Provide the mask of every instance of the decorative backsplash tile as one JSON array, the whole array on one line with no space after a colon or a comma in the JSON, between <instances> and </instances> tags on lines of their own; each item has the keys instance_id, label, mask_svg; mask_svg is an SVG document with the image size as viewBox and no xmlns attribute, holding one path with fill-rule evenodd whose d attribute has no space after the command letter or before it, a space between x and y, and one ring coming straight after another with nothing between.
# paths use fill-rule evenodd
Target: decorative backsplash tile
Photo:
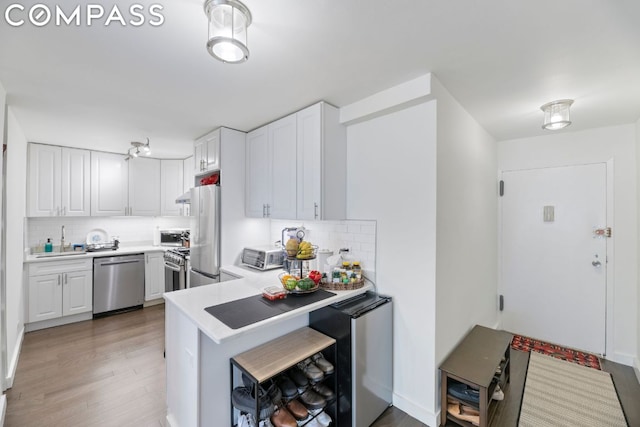
<instances>
[{"instance_id":1,"label":"decorative backsplash tile","mask_svg":"<svg viewBox=\"0 0 640 427\"><path fill-rule=\"evenodd\" d=\"M347 257L352 260L361 262L363 269L375 272L376 256L376 221L364 220L318 221L276 220L271 220L271 238L273 243L281 240L282 230L287 227L306 227L305 239L322 249L332 250L336 255L341 248L349 249Z\"/></svg>"},{"instance_id":2,"label":"decorative backsplash tile","mask_svg":"<svg viewBox=\"0 0 640 427\"><path fill-rule=\"evenodd\" d=\"M157 226L161 229L182 228L190 228L190 217L54 217L50 218L26 218L25 246L30 248L41 246L49 237L54 245L59 245L61 237L61 227L65 225L65 243L86 243L87 233L94 229L103 229L111 239L117 236L122 244L153 244L153 234Z\"/></svg>"}]
</instances>

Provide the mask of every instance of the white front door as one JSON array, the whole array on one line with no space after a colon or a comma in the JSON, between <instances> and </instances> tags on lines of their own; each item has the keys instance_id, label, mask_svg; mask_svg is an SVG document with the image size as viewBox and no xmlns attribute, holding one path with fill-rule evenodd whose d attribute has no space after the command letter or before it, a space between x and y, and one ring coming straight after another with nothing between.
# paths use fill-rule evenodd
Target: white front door
<instances>
[{"instance_id":1,"label":"white front door","mask_svg":"<svg viewBox=\"0 0 640 427\"><path fill-rule=\"evenodd\" d=\"M596 230L607 228L607 164L595 164L503 172L504 194L501 198L502 217L501 242L501 287L504 298L503 328L508 331L565 346L601 354L605 354L607 239Z\"/></svg>"}]
</instances>

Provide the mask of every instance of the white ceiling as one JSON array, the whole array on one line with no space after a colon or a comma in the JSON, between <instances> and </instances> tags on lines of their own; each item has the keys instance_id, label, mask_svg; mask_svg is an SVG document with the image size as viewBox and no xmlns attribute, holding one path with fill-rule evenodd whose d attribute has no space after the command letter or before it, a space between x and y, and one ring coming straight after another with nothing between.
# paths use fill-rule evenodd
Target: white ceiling
<instances>
[{"instance_id":1,"label":"white ceiling","mask_svg":"<svg viewBox=\"0 0 640 427\"><path fill-rule=\"evenodd\" d=\"M222 64L206 52L207 23L201 0L118 1L89 3L111 7L116 3L125 14L131 4L162 4L165 22L162 26L122 27L117 22L105 27L103 19L80 27L32 26L11 27L4 22L5 1L0 19L0 81L8 93L8 100L29 141L125 152L131 141L149 137L156 157L185 157L191 153L193 139L220 125L247 131L322 99L340 107L431 71L496 140L542 135L540 105L559 98L575 98L569 131L638 121L640 111L640 0L540 0L523 2L511 0L244 0L254 16L249 31L250 60L240 65ZM43 2L70 12L81 1L59 0ZM27 8L43 1L19 2Z\"/></svg>"}]
</instances>

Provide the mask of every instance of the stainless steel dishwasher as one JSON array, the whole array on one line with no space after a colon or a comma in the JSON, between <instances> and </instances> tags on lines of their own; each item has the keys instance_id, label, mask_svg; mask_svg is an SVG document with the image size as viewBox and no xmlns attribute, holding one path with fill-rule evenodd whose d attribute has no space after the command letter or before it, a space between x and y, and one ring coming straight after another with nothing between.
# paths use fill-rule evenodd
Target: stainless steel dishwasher
<instances>
[{"instance_id":1,"label":"stainless steel dishwasher","mask_svg":"<svg viewBox=\"0 0 640 427\"><path fill-rule=\"evenodd\" d=\"M99 316L129 309L141 307L144 301L145 271L144 254L126 255L94 258L93 273L93 316Z\"/></svg>"}]
</instances>

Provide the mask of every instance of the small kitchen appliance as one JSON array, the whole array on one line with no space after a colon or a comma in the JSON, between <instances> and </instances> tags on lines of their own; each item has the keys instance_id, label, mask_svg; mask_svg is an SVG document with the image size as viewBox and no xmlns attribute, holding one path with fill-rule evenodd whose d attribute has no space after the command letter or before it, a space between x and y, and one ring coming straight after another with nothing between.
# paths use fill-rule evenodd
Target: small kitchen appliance
<instances>
[{"instance_id":1,"label":"small kitchen appliance","mask_svg":"<svg viewBox=\"0 0 640 427\"><path fill-rule=\"evenodd\" d=\"M273 246L265 245L266 246L244 247L242 254L241 261L243 265L260 270L267 270L279 268L283 267L284 255L282 249Z\"/></svg>"},{"instance_id":2,"label":"small kitchen appliance","mask_svg":"<svg viewBox=\"0 0 640 427\"><path fill-rule=\"evenodd\" d=\"M188 230L182 229L167 229L159 231L160 235L160 246L173 247L183 246L183 237L185 232L188 232Z\"/></svg>"}]
</instances>

